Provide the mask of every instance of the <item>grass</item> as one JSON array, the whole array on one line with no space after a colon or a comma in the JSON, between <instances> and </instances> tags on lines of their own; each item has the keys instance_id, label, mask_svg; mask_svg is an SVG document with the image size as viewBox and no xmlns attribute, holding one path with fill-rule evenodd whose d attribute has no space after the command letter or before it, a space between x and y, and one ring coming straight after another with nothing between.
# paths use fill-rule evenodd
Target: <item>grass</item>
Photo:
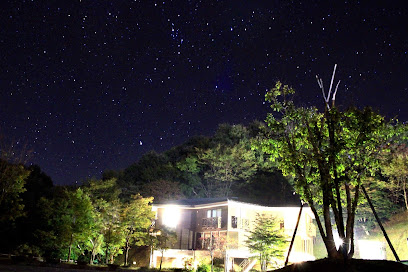
<instances>
[{"instance_id":1,"label":"grass","mask_svg":"<svg viewBox=\"0 0 408 272\"><path fill-rule=\"evenodd\" d=\"M384 224L384 228L386 231L397 254L401 260L408 260L408 211L404 211L395 215L391 217L389 221ZM379 227L374 230L370 240L377 240L381 241L386 242L383 233ZM390 248L387 243L386 250L387 260L396 260Z\"/></svg>"},{"instance_id":2,"label":"grass","mask_svg":"<svg viewBox=\"0 0 408 272\"><path fill-rule=\"evenodd\" d=\"M386 231L401 261L402 260L408 260L408 240L407 242L408 234L408 211L404 211L391 217L389 221L383 224ZM386 240L380 228L378 227L371 231L370 236L365 236L363 240L381 241L386 244L386 252L387 260L396 260L390 248L386 242ZM316 259L327 258L327 252L322 239L319 232L317 232L316 242L314 245L314 255ZM356 255L355 257L360 257Z\"/></svg>"}]
</instances>

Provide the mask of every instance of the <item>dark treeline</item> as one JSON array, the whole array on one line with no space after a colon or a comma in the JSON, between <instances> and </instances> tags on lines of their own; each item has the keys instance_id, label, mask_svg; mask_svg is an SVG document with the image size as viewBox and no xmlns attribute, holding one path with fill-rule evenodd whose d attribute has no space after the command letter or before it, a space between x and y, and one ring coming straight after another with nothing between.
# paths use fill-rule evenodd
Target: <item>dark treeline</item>
<instances>
[{"instance_id":1,"label":"dark treeline","mask_svg":"<svg viewBox=\"0 0 408 272\"><path fill-rule=\"evenodd\" d=\"M212 137L197 136L190 139L183 144L172 148L162 153L150 152L142 156L140 160L131 165L122 171L105 171L102 179L116 178L122 190L123 198L136 192L146 196L153 196L155 200L159 202L164 200L186 198L233 197L254 201L260 204L270 205L277 204L285 204L295 201L299 198L293 196L293 190L288 181L269 161L261 151L252 149L251 144L258 134L261 123L254 122L247 126L237 125L221 124Z\"/></svg>"},{"instance_id":2,"label":"dark treeline","mask_svg":"<svg viewBox=\"0 0 408 272\"><path fill-rule=\"evenodd\" d=\"M252 143L258 134L261 123L254 122L248 126L221 124L212 137L197 136L162 153L151 151L143 155L138 161L122 170L106 170L101 179L88 179L80 186L54 186L51 178L41 171L39 166L25 167L23 162L15 161L3 156L0 179L3 192L0 207L2 212L0 227L2 242L0 246L0 252L32 256L41 256L51 260L58 259L84 261L88 263L113 263L118 255L126 255L133 246L151 246L160 247L159 241L153 241L148 233L153 215L149 206L153 201L158 202L173 199L189 198L238 197L243 200L269 205L295 204L299 201L288 181L268 160L260 150L252 149ZM140 214L131 213L136 210Z\"/></svg>"}]
</instances>

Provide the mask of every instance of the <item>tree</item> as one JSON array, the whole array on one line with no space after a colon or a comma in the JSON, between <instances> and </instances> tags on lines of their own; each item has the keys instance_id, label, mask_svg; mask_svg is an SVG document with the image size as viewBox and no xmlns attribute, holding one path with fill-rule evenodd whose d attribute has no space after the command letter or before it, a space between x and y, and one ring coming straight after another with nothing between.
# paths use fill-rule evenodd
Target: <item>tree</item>
<instances>
[{"instance_id":1,"label":"tree","mask_svg":"<svg viewBox=\"0 0 408 272\"><path fill-rule=\"evenodd\" d=\"M63 216L64 220L66 223L66 232L63 233L69 237L69 250L67 259L70 261L72 248L73 243L80 244L84 243L87 240L94 222L93 219L93 208L92 203L88 195L86 195L80 187L73 192L68 193L68 206L66 212Z\"/></svg>"},{"instance_id":2,"label":"tree","mask_svg":"<svg viewBox=\"0 0 408 272\"><path fill-rule=\"evenodd\" d=\"M66 258L69 262L72 256L73 245L82 245L87 241L91 231L93 223L93 207L89 196L85 194L81 188L71 191L63 187L60 191L55 192L53 199L42 198L40 202L41 215L45 224L42 228L38 230L36 234L42 245L47 257L58 258Z\"/></svg>"},{"instance_id":3,"label":"tree","mask_svg":"<svg viewBox=\"0 0 408 272\"><path fill-rule=\"evenodd\" d=\"M166 200L173 200L185 198L181 191L180 186L181 185L177 182L164 180L156 180L145 184L141 187L141 193L142 195L147 197L148 196L154 197L155 201L160 202Z\"/></svg>"},{"instance_id":4,"label":"tree","mask_svg":"<svg viewBox=\"0 0 408 272\"><path fill-rule=\"evenodd\" d=\"M257 167L254 151L250 149L250 146L246 146L244 142L241 142L229 148L225 148L219 145L213 148L201 152L198 157L198 162L204 166L205 168L204 176L205 184L203 184L207 197L229 196L231 192L231 188L234 182L241 180L246 180L252 176L256 171Z\"/></svg>"},{"instance_id":5,"label":"tree","mask_svg":"<svg viewBox=\"0 0 408 272\"><path fill-rule=\"evenodd\" d=\"M19 158L15 158L14 153L12 149L7 149L0 145L0 223L10 223L14 221L19 217L24 215L23 210L24 206L21 198L21 194L26 191L25 187L26 179L29 175L30 171L26 169Z\"/></svg>"},{"instance_id":6,"label":"tree","mask_svg":"<svg viewBox=\"0 0 408 272\"><path fill-rule=\"evenodd\" d=\"M232 191L232 186L239 181L246 181L255 174L257 167L257 163L255 153L251 148L249 142L241 141L232 146L224 146L220 144L205 150L197 150L197 155L188 157L183 161L177 164L179 169L190 175L190 185L195 194L200 196L204 196L208 198L213 197L222 197L229 196Z\"/></svg>"},{"instance_id":7,"label":"tree","mask_svg":"<svg viewBox=\"0 0 408 272\"><path fill-rule=\"evenodd\" d=\"M379 167L379 153L388 149L395 136L400 135L402 127L390 122L386 122L383 117L369 108L362 110L351 108L341 112L335 105L335 99L338 85L333 93L331 86L327 98L324 92L322 80L318 79L319 84L322 89L324 98L324 112L320 112L316 107L296 107L293 100L294 90L278 81L273 89L267 92L266 100L272 103L271 107L274 113L268 114L266 121L269 128L265 133L265 137L261 142L262 149L271 155L271 159L277 162L278 167L285 175L294 177L294 187L303 200L307 202L315 215L318 228L328 253L328 258L351 258L354 253L354 228L355 214L359 199L360 188L365 178L375 173ZM332 215L340 238L344 242L338 250L334 244ZM322 220L317 210L318 205L322 205ZM333 103L328 103L331 97Z\"/></svg>"},{"instance_id":8,"label":"tree","mask_svg":"<svg viewBox=\"0 0 408 272\"><path fill-rule=\"evenodd\" d=\"M120 201L119 196L121 192L118 186L115 177L111 179L103 180L90 180L85 183L84 188L90 196L97 216L97 226L94 230L95 232L89 239L90 246L93 250L94 258L97 253L101 251L102 246L104 247L105 259L105 263L113 263L114 257L123 252L122 251L123 246L125 243L125 231L122 222L122 213L123 207ZM103 239L99 236L102 235Z\"/></svg>"},{"instance_id":9,"label":"tree","mask_svg":"<svg viewBox=\"0 0 408 272\"><path fill-rule=\"evenodd\" d=\"M208 250L210 254L211 266L211 272L215 271L214 270L214 257L217 252L225 252L228 246L228 241L226 233L212 232L211 231L210 235L201 237L200 239L202 242L202 248Z\"/></svg>"},{"instance_id":10,"label":"tree","mask_svg":"<svg viewBox=\"0 0 408 272\"><path fill-rule=\"evenodd\" d=\"M87 193L90 197L94 208L94 224L85 246L91 253L90 263L92 264L95 260L97 254L104 254L104 248L106 253L107 247L104 240L105 236L106 225L109 220L107 217L107 213L111 206L110 203L118 203L121 191L117 185L115 177L110 179L105 179L99 180L93 179L86 181L82 187Z\"/></svg>"},{"instance_id":11,"label":"tree","mask_svg":"<svg viewBox=\"0 0 408 272\"><path fill-rule=\"evenodd\" d=\"M278 223L276 218L269 216L261 215L257 214L255 221L255 226L253 230L249 232L248 237L246 241L247 246L251 252L259 254L258 255L261 267L261 271L267 271L267 267L269 262L273 259L279 259L283 258L283 254L287 246L287 236L283 232L283 230L279 229Z\"/></svg>"},{"instance_id":12,"label":"tree","mask_svg":"<svg viewBox=\"0 0 408 272\"><path fill-rule=\"evenodd\" d=\"M151 208L150 204L151 204L154 198L144 198L139 195L133 195L131 201L124 206L122 213L122 224L125 234L125 266L129 265L128 264L128 253L131 245L135 245L140 246L145 245L147 240L148 230L154 218L154 213Z\"/></svg>"},{"instance_id":13,"label":"tree","mask_svg":"<svg viewBox=\"0 0 408 272\"><path fill-rule=\"evenodd\" d=\"M126 239L126 233L121 221L122 221L121 214L121 204L118 200L108 202L104 202L101 208L103 226L102 231L103 236L104 234L105 248L105 263L109 264L113 263L115 257L120 254L123 253L122 249Z\"/></svg>"},{"instance_id":14,"label":"tree","mask_svg":"<svg viewBox=\"0 0 408 272\"><path fill-rule=\"evenodd\" d=\"M159 270L160 272L162 268L162 264L165 250L169 249L171 245L173 245L177 240L177 236L176 232L166 227L162 227L161 229L155 230L155 234L152 238L152 243L153 249L157 249L161 252L161 256Z\"/></svg>"},{"instance_id":15,"label":"tree","mask_svg":"<svg viewBox=\"0 0 408 272\"><path fill-rule=\"evenodd\" d=\"M389 182L387 188L392 192L394 201L399 201L402 197L406 210L408 210L408 149L404 144L396 149L391 156L390 161L386 162L382 170L385 176L389 178Z\"/></svg>"}]
</instances>

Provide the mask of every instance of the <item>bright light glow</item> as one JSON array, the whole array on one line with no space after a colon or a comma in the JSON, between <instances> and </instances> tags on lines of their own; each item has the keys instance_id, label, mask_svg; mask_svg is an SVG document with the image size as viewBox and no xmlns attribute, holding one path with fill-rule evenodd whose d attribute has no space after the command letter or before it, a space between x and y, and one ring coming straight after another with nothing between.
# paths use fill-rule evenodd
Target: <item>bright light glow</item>
<instances>
[{"instance_id":1,"label":"bright light glow","mask_svg":"<svg viewBox=\"0 0 408 272\"><path fill-rule=\"evenodd\" d=\"M359 240L358 243L360 255L361 260L362 259L372 259L385 260L386 258L385 242L375 241L363 240Z\"/></svg>"},{"instance_id":2,"label":"bright light glow","mask_svg":"<svg viewBox=\"0 0 408 272\"><path fill-rule=\"evenodd\" d=\"M338 251L339 247L343 244L343 241L339 236L337 232L338 231L333 231L333 236L336 248Z\"/></svg>"},{"instance_id":3,"label":"bright light glow","mask_svg":"<svg viewBox=\"0 0 408 272\"><path fill-rule=\"evenodd\" d=\"M302 262L315 260L315 257L309 254L303 252L299 252L295 251L290 254L289 261L291 263L298 263Z\"/></svg>"},{"instance_id":4,"label":"bright light glow","mask_svg":"<svg viewBox=\"0 0 408 272\"><path fill-rule=\"evenodd\" d=\"M163 224L171 228L176 228L180 220L180 213L181 213L179 208L173 206L169 206L169 207L164 208L163 215Z\"/></svg>"}]
</instances>

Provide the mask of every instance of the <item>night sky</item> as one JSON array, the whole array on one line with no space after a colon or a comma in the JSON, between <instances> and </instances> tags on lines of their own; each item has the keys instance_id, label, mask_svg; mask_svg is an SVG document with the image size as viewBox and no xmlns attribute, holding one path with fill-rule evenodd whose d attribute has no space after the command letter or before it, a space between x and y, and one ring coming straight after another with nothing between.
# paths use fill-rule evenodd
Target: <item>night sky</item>
<instances>
[{"instance_id":1,"label":"night sky","mask_svg":"<svg viewBox=\"0 0 408 272\"><path fill-rule=\"evenodd\" d=\"M402 121L408 120L408 5L395 6L398 1L190 1L109 1L97 0L33 1L0 1L0 132L17 147L25 145L34 152L28 163L38 164L53 180L55 184L73 184L94 176L98 178L105 169L122 169L137 161L143 154L150 150L161 152L181 143L195 135L213 135L219 123L248 123L255 119L264 120L269 108L263 101L266 89L273 87L276 80L292 85L297 91L297 99L304 105L320 105L324 102L315 77L318 73L328 87L334 63L338 64L336 79L341 81L337 95L338 105L372 106L387 117L397 116Z\"/></svg>"}]
</instances>

